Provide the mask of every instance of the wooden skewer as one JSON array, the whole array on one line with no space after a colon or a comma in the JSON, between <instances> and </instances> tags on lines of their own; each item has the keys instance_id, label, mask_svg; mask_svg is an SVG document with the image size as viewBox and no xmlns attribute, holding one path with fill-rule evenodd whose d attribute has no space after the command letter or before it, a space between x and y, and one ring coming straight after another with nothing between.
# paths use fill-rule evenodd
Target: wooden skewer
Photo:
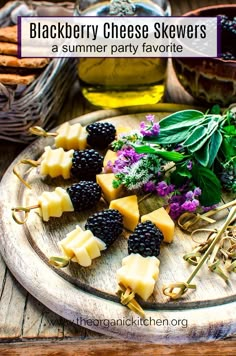
<instances>
[{"instance_id":1,"label":"wooden skewer","mask_svg":"<svg viewBox=\"0 0 236 356\"><path fill-rule=\"evenodd\" d=\"M213 219L209 218L211 216L222 210L232 206L236 205L236 199L232 201L222 205L205 213L201 214L191 213L187 212L181 215L179 219L178 220L178 224L183 230L187 230L201 220L204 220L210 223L214 223L217 222Z\"/></svg>"},{"instance_id":2,"label":"wooden skewer","mask_svg":"<svg viewBox=\"0 0 236 356\"><path fill-rule=\"evenodd\" d=\"M141 306L139 304L135 299L135 293L129 287L127 288L125 287L121 284L119 284L120 288L117 293L118 294L120 298L121 304L126 306L141 317L142 318L146 317L145 316L145 313Z\"/></svg>"}]
</instances>

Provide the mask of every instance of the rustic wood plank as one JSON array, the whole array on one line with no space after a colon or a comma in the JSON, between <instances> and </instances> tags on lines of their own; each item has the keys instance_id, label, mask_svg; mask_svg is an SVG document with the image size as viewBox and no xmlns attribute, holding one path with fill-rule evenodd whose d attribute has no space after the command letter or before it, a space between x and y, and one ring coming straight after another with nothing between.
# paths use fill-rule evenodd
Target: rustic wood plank
<instances>
[{"instance_id":1,"label":"rustic wood plank","mask_svg":"<svg viewBox=\"0 0 236 356\"><path fill-rule=\"evenodd\" d=\"M28 297L26 309L24 315L24 319L22 331L22 340L38 338L41 339L50 338L54 338L56 337L60 339L64 338L73 337L79 337L84 338L86 330L75 324L64 319L51 311L30 295Z\"/></svg>"},{"instance_id":2,"label":"rustic wood plank","mask_svg":"<svg viewBox=\"0 0 236 356\"><path fill-rule=\"evenodd\" d=\"M236 352L236 340L227 340L203 344L203 343L184 345L177 345L167 346L128 342L122 342L122 340L113 340L97 338L91 340L79 340L62 341L54 343L42 342L32 342L13 344L4 344L0 345L0 353L5 356L22 356L20 355L29 356L45 356L49 355L58 356L102 356L106 355L113 356L121 356L126 355L133 356L137 355L142 356L149 356L151 355L160 356L164 355L173 356L177 355L188 356L199 354L205 356L220 356L225 355L230 356L234 356Z\"/></svg>"},{"instance_id":3,"label":"rustic wood plank","mask_svg":"<svg viewBox=\"0 0 236 356\"><path fill-rule=\"evenodd\" d=\"M22 328L21 328L23 320L24 311L26 300L27 292L20 285L11 274L7 271L6 275L6 279L4 285L1 295L0 304L0 315L1 325L0 340L9 339L16 339L21 337L22 332Z\"/></svg>"}]
</instances>

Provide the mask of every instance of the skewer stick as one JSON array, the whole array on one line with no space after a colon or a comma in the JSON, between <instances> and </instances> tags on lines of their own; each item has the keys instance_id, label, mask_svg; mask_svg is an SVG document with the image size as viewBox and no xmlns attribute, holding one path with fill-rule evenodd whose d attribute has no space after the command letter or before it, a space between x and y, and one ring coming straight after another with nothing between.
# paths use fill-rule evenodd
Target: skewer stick
<instances>
[{"instance_id":1,"label":"skewer stick","mask_svg":"<svg viewBox=\"0 0 236 356\"><path fill-rule=\"evenodd\" d=\"M227 228L230 223L235 220L236 216L236 207L233 207L229 213L227 218L222 226L217 232L214 238L206 251L187 280L186 282L181 282L173 283L168 286L163 287L163 293L167 296L171 297L173 299L177 299L187 292L188 289L195 289L197 285L192 285L190 284L193 279L201 268L203 264L204 264L208 257L212 252L220 240L222 235Z\"/></svg>"}]
</instances>

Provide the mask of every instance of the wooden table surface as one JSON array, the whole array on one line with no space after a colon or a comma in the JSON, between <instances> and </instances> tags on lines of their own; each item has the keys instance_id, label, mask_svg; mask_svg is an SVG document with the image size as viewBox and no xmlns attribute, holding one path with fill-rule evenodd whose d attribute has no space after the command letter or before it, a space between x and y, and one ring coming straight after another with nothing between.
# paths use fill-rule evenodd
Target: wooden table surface
<instances>
[{"instance_id":1,"label":"wooden table surface","mask_svg":"<svg viewBox=\"0 0 236 356\"><path fill-rule=\"evenodd\" d=\"M224 340L210 343L200 343L184 345L175 345L167 346L128 342L114 339L88 330L70 322L53 313L34 298L19 284L11 274L0 255L0 355L107 355L156 355L192 355L198 353L202 355L236 355L236 335ZM80 95L79 88L75 87L71 92L58 119L58 123L74 118L96 109L88 104ZM0 140L0 179L12 161L25 146ZM192 103L192 98L180 88L170 67L166 101ZM176 1L171 1L173 15L179 15L191 9L217 3L235 3L235 1L217 1L191 0ZM0 1L0 4L6 2Z\"/></svg>"}]
</instances>

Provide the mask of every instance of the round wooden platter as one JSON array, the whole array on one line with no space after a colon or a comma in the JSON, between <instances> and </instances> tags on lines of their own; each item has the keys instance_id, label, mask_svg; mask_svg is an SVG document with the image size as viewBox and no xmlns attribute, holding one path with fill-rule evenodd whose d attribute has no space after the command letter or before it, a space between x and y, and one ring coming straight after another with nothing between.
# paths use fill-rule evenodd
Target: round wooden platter
<instances>
[{"instance_id":1,"label":"round wooden platter","mask_svg":"<svg viewBox=\"0 0 236 356\"><path fill-rule=\"evenodd\" d=\"M54 190L56 186L68 187L74 180L51 179L40 177L36 169L28 170L27 166L20 167L21 172L32 187L30 191L11 173L15 164L24 158L39 159L46 145L53 145L53 138L40 138L24 150L10 166L1 182L1 237L0 242L1 252L10 270L21 284L35 297L57 314L77 324L108 335L138 341L165 344L216 340L236 332L236 277L232 274L228 285L216 275L203 268L195 278L193 282L197 284L197 290L189 292L178 301L172 301L162 294L162 287L176 281L186 281L194 267L186 263L181 256L190 251L195 244L189 236L176 227L174 242L169 245L163 244L160 255L160 274L152 297L146 302L139 301L145 311L145 322L142 323L140 317L127 308L121 305L117 296L116 271L121 265L122 258L127 255L127 231L100 257L94 260L91 267L84 268L72 263L64 269L56 269L47 262L50 256L61 254L57 244L69 232L77 225L84 226L86 220L93 212L107 207L103 200L92 210L79 213L64 213L61 218L51 218L49 222L44 223L35 211L30 212L27 222L23 225L16 224L11 215L11 207L37 204L37 197L45 190ZM168 114L167 111L174 111L175 107L161 104L146 108L115 110L102 110L74 119L71 123L80 122L84 125L101 120L136 129L147 113L153 112L160 119ZM140 215L145 214L161 206L161 201L153 197L140 203ZM223 222L227 212L217 215L217 225Z\"/></svg>"}]
</instances>

